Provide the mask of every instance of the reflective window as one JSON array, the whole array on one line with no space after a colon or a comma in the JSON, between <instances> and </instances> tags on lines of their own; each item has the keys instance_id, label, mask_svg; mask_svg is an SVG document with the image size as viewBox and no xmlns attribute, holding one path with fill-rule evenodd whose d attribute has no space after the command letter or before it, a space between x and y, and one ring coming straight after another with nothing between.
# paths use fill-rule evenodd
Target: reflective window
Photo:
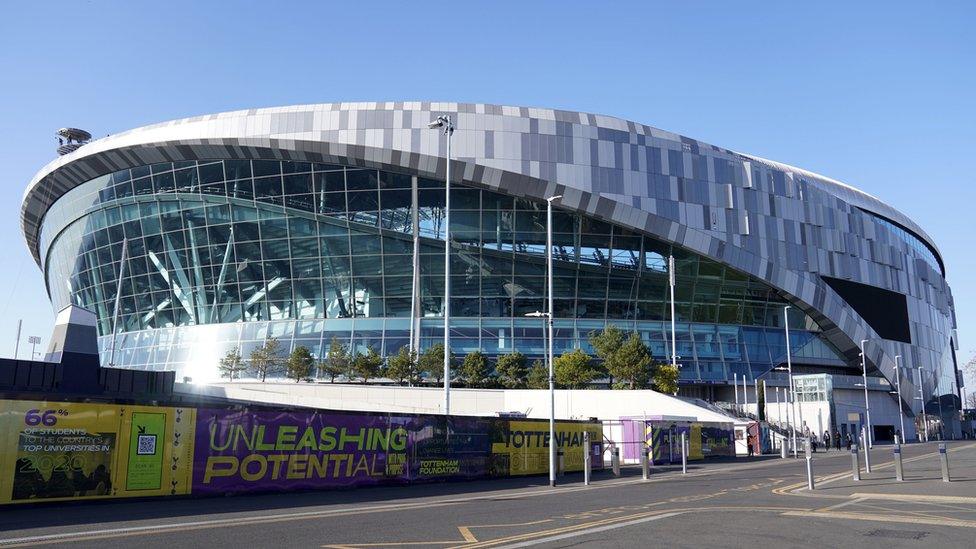
<instances>
[{"instance_id":1,"label":"reflective window","mask_svg":"<svg viewBox=\"0 0 976 549\"><path fill-rule=\"evenodd\" d=\"M185 370L239 345L246 352L270 333L320 354L334 334L361 351L370 346L389 355L408 342L410 312L420 317L422 346L440 342L439 319L444 313L443 249L446 232L443 183L419 178L415 206L410 176L366 169L300 162L236 161L165 163L123 171L94 179L68 192L48 211L40 234L46 279L55 307L76 304L96 312L103 347L110 338L115 297L121 307L116 345L126 349L120 366L141 364ZM781 298L765 284L699 256L629 230L571 212L557 211L554 216L554 311L561 330L554 344L557 353L576 347L588 349L587 334L611 321L639 333L659 360L667 360L671 353L668 255L675 255L675 313L682 380L718 380L737 373L755 375L776 366L785 354ZM543 353L542 322L524 315L546 309L546 219L544 203L458 185L452 187L452 316L456 321L457 353L480 349L491 355L519 350L532 357ZM794 356L839 364L838 354L818 334L815 322L795 309L789 318ZM412 305L415 216L420 240L418 302ZM119 286L122 245L128 248Z\"/></svg>"}]
</instances>

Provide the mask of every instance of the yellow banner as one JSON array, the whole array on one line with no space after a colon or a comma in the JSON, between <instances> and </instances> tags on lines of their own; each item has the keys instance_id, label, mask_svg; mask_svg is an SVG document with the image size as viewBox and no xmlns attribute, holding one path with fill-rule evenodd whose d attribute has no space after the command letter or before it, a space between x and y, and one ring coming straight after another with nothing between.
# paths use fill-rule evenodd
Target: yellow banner
<instances>
[{"instance_id":1,"label":"yellow banner","mask_svg":"<svg viewBox=\"0 0 976 549\"><path fill-rule=\"evenodd\" d=\"M702 444L702 427L700 423L693 423L690 428L689 443L689 451L688 460L700 460L704 459Z\"/></svg>"},{"instance_id":2,"label":"yellow banner","mask_svg":"<svg viewBox=\"0 0 976 549\"><path fill-rule=\"evenodd\" d=\"M117 497L186 494L190 492L195 414L193 409L183 408L35 401L0 401L0 503Z\"/></svg>"},{"instance_id":3,"label":"yellow banner","mask_svg":"<svg viewBox=\"0 0 976 549\"><path fill-rule=\"evenodd\" d=\"M525 420L508 422L509 427L502 440L492 443L492 456L507 456L509 465L508 470L510 475L525 475L545 473L549 470L549 426L548 421ZM602 440L602 423L568 423L556 422L557 447L564 451L564 465L566 471L582 471L584 455L583 433L589 431L591 444L599 444ZM595 456L594 462L602 458Z\"/></svg>"}]
</instances>

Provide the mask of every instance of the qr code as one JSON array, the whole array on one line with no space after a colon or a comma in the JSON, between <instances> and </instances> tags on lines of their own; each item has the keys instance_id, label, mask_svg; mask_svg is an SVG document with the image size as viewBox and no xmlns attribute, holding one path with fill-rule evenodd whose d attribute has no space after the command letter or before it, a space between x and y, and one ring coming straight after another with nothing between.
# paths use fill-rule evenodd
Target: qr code
<instances>
[{"instance_id":1,"label":"qr code","mask_svg":"<svg viewBox=\"0 0 976 549\"><path fill-rule=\"evenodd\" d=\"M155 455L156 451L156 435L144 434L138 435L137 455Z\"/></svg>"}]
</instances>

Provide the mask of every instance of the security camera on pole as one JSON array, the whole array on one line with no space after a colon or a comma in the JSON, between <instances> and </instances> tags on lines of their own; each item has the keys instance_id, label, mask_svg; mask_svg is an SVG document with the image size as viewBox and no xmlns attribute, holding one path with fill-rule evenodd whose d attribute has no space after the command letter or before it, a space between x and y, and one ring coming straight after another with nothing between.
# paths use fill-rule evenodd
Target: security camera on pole
<instances>
[{"instance_id":1,"label":"security camera on pole","mask_svg":"<svg viewBox=\"0 0 976 549\"><path fill-rule=\"evenodd\" d=\"M445 237L445 251L444 256L445 268L443 317L444 315L444 411L445 415L450 415L450 357L451 353L449 324L450 320L450 301L451 297L450 288L450 198L451 172L451 138L455 129L449 115L441 115L428 124L428 128L433 129L442 128L446 137L446 158L444 223Z\"/></svg>"}]
</instances>

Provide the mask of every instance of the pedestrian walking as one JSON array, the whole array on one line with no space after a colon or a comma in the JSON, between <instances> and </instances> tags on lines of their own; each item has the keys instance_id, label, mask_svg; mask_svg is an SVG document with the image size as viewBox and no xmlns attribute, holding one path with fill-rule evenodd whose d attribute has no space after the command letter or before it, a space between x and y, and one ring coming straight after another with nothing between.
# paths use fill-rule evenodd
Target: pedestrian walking
<instances>
[{"instance_id":1,"label":"pedestrian walking","mask_svg":"<svg viewBox=\"0 0 976 549\"><path fill-rule=\"evenodd\" d=\"M848 451L850 450L853 443L853 441L850 433L847 434L846 446Z\"/></svg>"},{"instance_id":2,"label":"pedestrian walking","mask_svg":"<svg viewBox=\"0 0 976 549\"><path fill-rule=\"evenodd\" d=\"M830 445L831 440L829 431L825 430L823 436L823 441L825 452L829 451Z\"/></svg>"},{"instance_id":3,"label":"pedestrian walking","mask_svg":"<svg viewBox=\"0 0 976 549\"><path fill-rule=\"evenodd\" d=\"M835 446L838 451L841 450L841 437L839 431L835 431L834 436L834 440Z\"/></svg>"}]
</instances>

